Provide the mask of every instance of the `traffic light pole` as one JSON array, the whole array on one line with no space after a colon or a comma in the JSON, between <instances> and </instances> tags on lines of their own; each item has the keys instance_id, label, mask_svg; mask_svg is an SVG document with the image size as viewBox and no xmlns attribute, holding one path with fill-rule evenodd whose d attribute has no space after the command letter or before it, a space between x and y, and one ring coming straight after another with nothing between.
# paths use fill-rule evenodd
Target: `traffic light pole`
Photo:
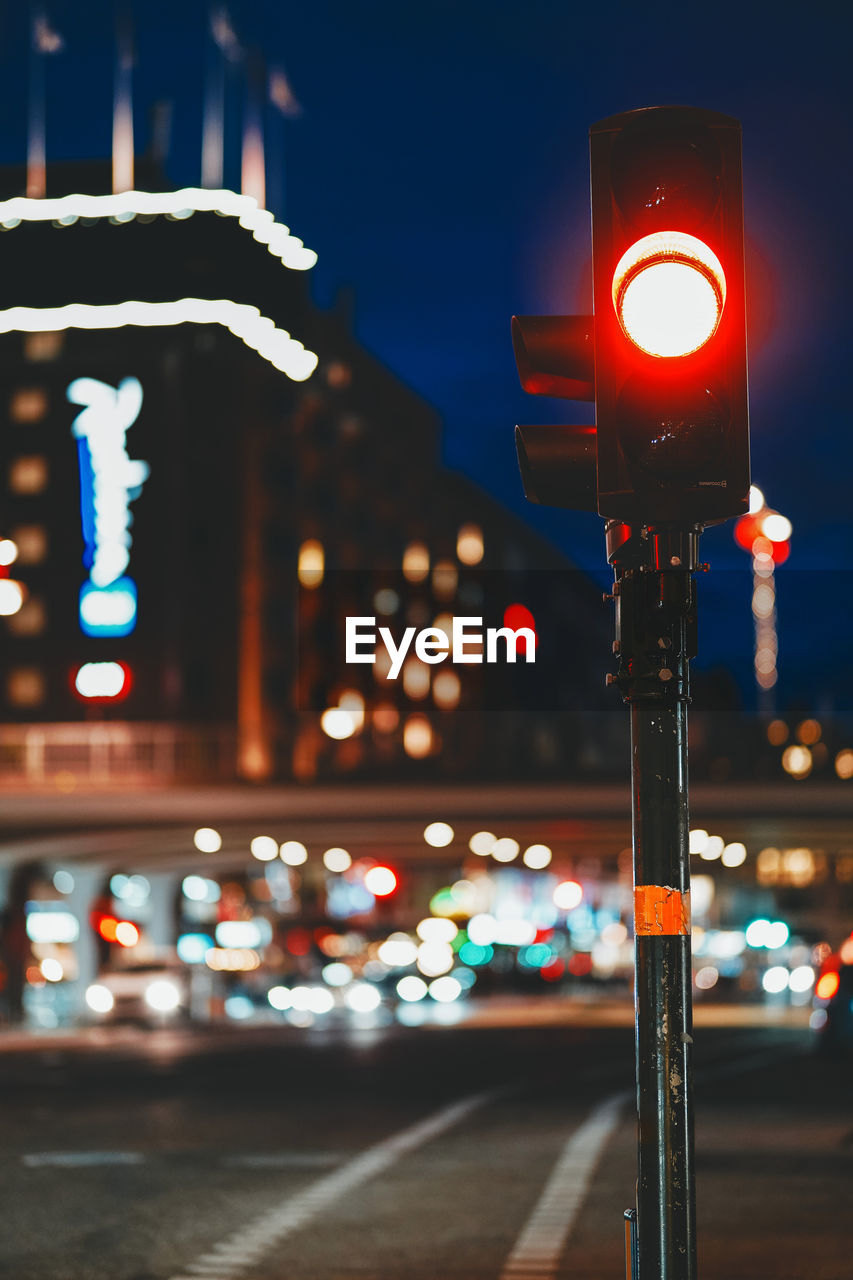
<instances>
[{"instance_id":1,"label":"traffic light pole","mask_svg":"<svg viewBox=\"0 0 853 1280\"><path fill-rule=\"evenodd\" d=\"M637 1191L637 1280L696 1280L695 1186L693 1146L692 1008L690 934L686 708L689 697L689 658L695 654L695 573L699 529L633 530L615 520L607 524L608 557L615 571L617 673L614 679L630 708L632 764L634 888L636 950L635 1021L639 1159Z\"/></svg>"},{"instance_id":2,"label":"traffic light pole","mask_svg":"<svg viewBox=\"0 0 853 1280\"><path fill-rule=\"evenodd\" d=\"M513 317L513 343L522 387L533 394L595 401L595 426L517 426L516 443L525 493L532 502L597 513L606 519L608 557L615 570L617 674L609 677L630 707L632 752L637 1084L639 1139L638 1206L625 1212L629 1280L696 1280L696 1254L692 1098L692 1034L686 709L689 698L689 660L695 653L694 575L701 527L746 513L750 481L745 307L741 130L738 120L718 112L678 105L618 113L590 127L593 316Z\"/></svg>"}]
</instances>

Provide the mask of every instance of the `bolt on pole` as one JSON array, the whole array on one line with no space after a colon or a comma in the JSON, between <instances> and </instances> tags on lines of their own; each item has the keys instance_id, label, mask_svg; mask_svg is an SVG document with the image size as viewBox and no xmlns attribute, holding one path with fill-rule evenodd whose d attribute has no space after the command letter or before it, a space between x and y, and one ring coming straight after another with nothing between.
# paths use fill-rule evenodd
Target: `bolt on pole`
<instances>
[{"instance_id":1,"label":"bolt on pole","mask_svg":"<svg viewBox=\"0 0 853 1280\"><path fill-rule=\"evenodd\" d=\"M638 1130L637 1231L638 1280L694 1280L697 1274L693 1121L692 1028L686 708L689 697L689 658L695 654L695 587L692 574L697 567L698 529L632 530L616 521L607 526L608 554L615 571L617 683L630 709L632 767L635 936L635 1015Z\"/></svg>"}]
</instances>

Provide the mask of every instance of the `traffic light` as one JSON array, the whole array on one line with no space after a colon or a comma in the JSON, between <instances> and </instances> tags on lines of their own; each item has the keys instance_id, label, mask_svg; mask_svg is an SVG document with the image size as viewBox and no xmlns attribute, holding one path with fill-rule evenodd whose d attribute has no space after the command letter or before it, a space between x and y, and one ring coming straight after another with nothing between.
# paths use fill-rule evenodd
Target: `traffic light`
<instances>
[{"instance_id":1,"label":"traffic light","mask_svg":"<svg viewBox=\"0 0 853 1280\"><path fill-rule=\"evenodd\" d=\"M596 400L596 427L517 428L517 444L526 493L535 501L586 509L635 525L700 525L744 513L748 506L749 469L740 126L732 117L697 108L661 107L623 113L598 122L590 131L591 161L594 317L514 318L513 337L522 385L532 393ZM591 491L593 455L595 459L594 504Z\"/></svg>"},{"instance_id":2,"label":"traffic light","mask_svg":"<svg viewBox=\"0 0 853 1280\"><path fill-rule=\"evenodd\" d=\"M524 390L532 394L576 400L595 400L593 316L515 316L512 320L512 338L520 380ZM531 501L539 504L591 511L597 511L596 468L596 428L592 426L550 426L528 425L516 427L516 447L525 495Z\"/></svg>"}]
</instances>

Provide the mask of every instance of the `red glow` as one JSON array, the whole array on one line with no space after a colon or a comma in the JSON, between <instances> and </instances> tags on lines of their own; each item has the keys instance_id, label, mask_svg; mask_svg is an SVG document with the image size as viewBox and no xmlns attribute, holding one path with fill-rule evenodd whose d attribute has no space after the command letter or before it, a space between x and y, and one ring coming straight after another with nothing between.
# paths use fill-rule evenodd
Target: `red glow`
<instances>
[{"instance_id":1,"label":"red glow","mask_svg":"<svg viewBox=\"0 0 853 1280\"><path fill-rule=\"evenodd\" d=\"M790 542L786 541L775 542L760 534L752 544L751 550L754 557L769 558L775 563L783 563L788 557L790 553Z\"/></svg>"},{"instance_id":2,"label":"red glow","mask_svg":"<svg viewBox=\"0 0 853 1280\"><path fill-rule=\"evenodd\" d=\"M82 667L76 666L70 670L69 677L70 686L75 699L87 704L98 704L118 702L123 700L130 694L133 684L133 675L129 666L125 662L121 661L110 664L83 664L83 666L102 665L112 665L120 668L124 678L123 682L117 691L104 694L93 692L82 692L78 685L78 680Z\"/></svg>"},{"instance_id":3,"label":"red glow","mask_svg":"<svg viewBox=\"0 0 853 1280\"><path fill-rule=\"evenodd\" d=\"M117 943L124 947L131 947L136 945L140 938L140 931L134 923L125 920L121 920L110 914L96 911L91 914L90 920L93 926L104 940L110 943Z\"/></svg>"},{"instance_id":4,"label":"red glow","mask_svg":"<svg viewBox=\"0 0 853 1280\"><path fill-rule=\"evenodd\" d=\"M773 541L763 533L763 523L768 514L766 510L755 513L742 516L734 525L734 538L739 545L754 556L760 553L768 554L777 565L785 562L790 554L790 540Z\"/></svg>"},{"instance_id":5,"label":"red glow","mask_svg":"<svg viewBox=\"0 0 853 1280\"><path fill-rule=\"evenodd\" d=\"M285 945L287 950L291 955L298 956L304 956L309 953L311 946L312 939L311 934L308 930L301 928L293 928L288 932Z\"/></svg>"},{"instance_id":6,"label":"red glow","mask_svg":"<svg viewBox=\"0 0 853 1280\"><path fill-rule=\"evenodd\" d=\"M117 930L119 922L116 918L110 915L102 915L98 921L97 925L97 929L100 935L104 940L112 943L117 940Z\"/></svg>"},{"instance_id":7,"label":"red glow","mask_svg":"<svg viewBox=\"0 0 853 1280\"><path fill-rule=\"evenodd\" d=\"M503 617L503 626L516 631L522 628L527 628L533 632L534 638L534 651L538 639L535 626L535 620L531 611L521 603L513 603L505 609ZM527 654L527 637L518 637L516 641L516 653Z\"/></svg>"},{"instance_id":8,"label":"red glow","mask_svg":"<svg viewBox=\"0 0 853 1280\"><path fill-rule=\"evenodd\" d=\"M830 971L823 974L818 981L815 991L816 996L821 999L829 1000L835 995L839 988L840 982L840 977L838 971Z\"/></svg>"},{"instance_id":9,"label":"red glow","mask_svg":"<svg viewBox=\"0 0 853 1280\"><path fill-rule=\"evenodd\" d=\"M541 974L544 980L550 982L556 982L562 977L565 971L565 962L560 958L555 958L541 969Z\"/></svg>"},{"instance_id":10,"label":"red glow","mask_svg":"<svg viewBox=\"0 0 853 1280\"><path fill-rule=\"evenodd\" d=\"M570 960L568 966L569 972L575 976L585 976L590 973L592 965L591 955L587 953L579 953L573 955Z\"/></svg>"},{"instance_id":11,"label":"red glow","mask_svg":"<svg viewBox=\"0 0 853 1280\"><path fill-rule=\"evenodd\" d=\"M738 519L734 527L734 539L745 551L752 552L754 542L761 534L761 521L763 517L763 513L746 514Z\"/></svg>"}]
</instances>

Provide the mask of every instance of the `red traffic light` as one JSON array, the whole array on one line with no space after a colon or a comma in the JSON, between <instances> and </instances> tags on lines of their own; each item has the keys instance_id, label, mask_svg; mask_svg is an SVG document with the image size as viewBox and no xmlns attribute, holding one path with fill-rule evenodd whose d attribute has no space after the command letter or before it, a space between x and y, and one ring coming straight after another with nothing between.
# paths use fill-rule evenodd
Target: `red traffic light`
<instances>
[{"instance_id":1,"label":"red traffic light","mask_svg":"<svg viewBox=\"0 0 853 1280\"><path fill-rule=\"evenodd\" d=\"M513 344L521 385L527 393L595 401L596 426L517 426L516 445L525 494L533 502L597 513L629 525L698 527L746 512L749 470L740 124L722 113L687 107L660 107L622 113L598 122L590 131L594 316L516 316L512 323Z\"/></svg>"},{"instance_id":2,"label":"red traffic light","mask_svg":"<svg viewBox=\"0 0 853 1280\"><path fill-rule=\"evenodd\" d=\"M599 514L629 523L700 525L745 512L749 478L740 139L739 122L719 113L685 107L664 107L624 113L596 123L591 130L597 492Z\"/></svg>"},{"instance_id":3,"label":"red traffic light","mask_svg":"<svg viewBox=\"0 0 853 1280\"><path fill-rule=\"evenodd\" d=\"M699 238L677 231L660 231L644 237L629 247L619 260L614 273L612 289L614 307L624 333L638 347L649 355L666 358L686 356L701 348L715 334L725 304L726 284L722 266L716 254Z\"/></svg>"}]
</instances>

